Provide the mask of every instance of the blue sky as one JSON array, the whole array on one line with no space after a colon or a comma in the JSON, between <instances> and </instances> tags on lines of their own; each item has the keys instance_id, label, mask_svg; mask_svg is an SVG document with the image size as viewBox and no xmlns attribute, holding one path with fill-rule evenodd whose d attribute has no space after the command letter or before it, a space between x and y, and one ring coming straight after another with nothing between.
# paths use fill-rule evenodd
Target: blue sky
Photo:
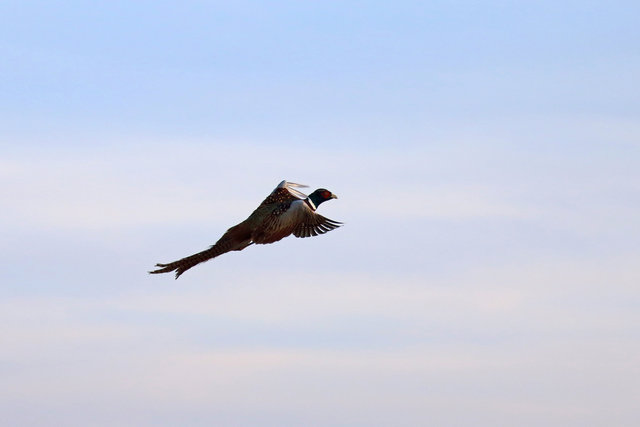
<instances>
[{"instance_id":1,"label":"blue sky","mask_svg":"<svg viewBox=\"0 0 640 427\"><path fill-rule=\"evenodd\" d=\"M6 2L0 4L0 185L3 274L0 308L0 410L7 425L382 425L560 425L565 426L636 425L640 387L640 268L640 167L638 5L633 2L116 2ZM244 219L281 179L329 188L341 198L321 206L322 214L347 225L322 237L286 240L229 254L186 272L179 280L145 274L156 262L168 262L208 247L230 226Z\"/></svg>"}]
</instances>

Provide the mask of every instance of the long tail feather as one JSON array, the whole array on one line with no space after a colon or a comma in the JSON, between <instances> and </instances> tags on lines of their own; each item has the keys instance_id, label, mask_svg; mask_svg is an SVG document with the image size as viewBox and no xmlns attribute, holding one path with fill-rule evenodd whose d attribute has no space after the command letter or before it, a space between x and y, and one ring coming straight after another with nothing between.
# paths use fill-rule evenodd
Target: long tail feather
<instances>
[{"instance_id":1,"label":"long tail feather","mask_svg":"<svg viewBox=\"0 0 640 427\"><path fill-rule=\"evenodd\" d=\"M187 270L198 264L209 260L230 251L239 251L251 244L250 237L244 236L240 237L239 232L243 231L241 227L236 226L226 232L223 237L219 239L217 243L208 249L195 254L170 263L164 264L158 263L155 267L161 267L148 273L153 274L165 273L175 271L176 273L176 279Z\"/></svg>"},{"instance_id":2,"label":"long tail feather","mask_svg":"<svg viewBox=\"0 0 640 427\"><path fill-rule=\"evenodd\" d=\"M229 250L221 250L214 245L210 248L201 252L195 254L167 264L158 263L156 266L161 268L148 272L151 274L165 273L169 272L176 271L176 279L187 270L200 263L207 261L228 251Z\"/></svg>"}]
</instances>

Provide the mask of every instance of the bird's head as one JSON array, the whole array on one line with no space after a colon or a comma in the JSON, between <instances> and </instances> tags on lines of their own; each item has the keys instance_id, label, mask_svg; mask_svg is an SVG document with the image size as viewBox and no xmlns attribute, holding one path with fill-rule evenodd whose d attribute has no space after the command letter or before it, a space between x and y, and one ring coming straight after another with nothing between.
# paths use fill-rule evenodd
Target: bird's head
<instances>
[{"instance_id":1,"label":"bird's head","mask_svg":"<svg viewBox=\"0 0 640 427\"><path fill-rule=\"evenodd\" d=\"M339 198L328 190L323 188L321 188L316 190L308 196L313 203L316 207L327 200Z\"/></svg>"}]
</instances>

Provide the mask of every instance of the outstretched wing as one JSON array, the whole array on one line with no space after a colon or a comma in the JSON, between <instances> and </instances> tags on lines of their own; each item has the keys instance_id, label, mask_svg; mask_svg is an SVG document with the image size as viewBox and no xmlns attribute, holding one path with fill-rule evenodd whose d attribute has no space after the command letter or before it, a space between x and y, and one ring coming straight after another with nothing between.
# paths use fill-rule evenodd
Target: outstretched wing
<instances>
[{"instance_id":1,"label":"outstretched wing","mask_svg":"<svg viewBox=\"0 0 640 427\"><path fill-rule=\"evenodd\" d=\"M293 231L293 236L301 238L315 236L319 235L340 227L343 223L329 219L310 210L307 210L302 221L297 225Z\"/></svg>"},{"instance_id":2,"label":"outstretched wing","mask_svg":"<svg viewBox=\"0 0 640 427\"><path fill-rule=\"evenodd\" d=\"M288 182L284 179L261 204L259 207L271 204L278 203L284 203L293 201L303 199L308 196L295 188L304 188L309 187L305 185Z\"/></svg>"}]
</instances>

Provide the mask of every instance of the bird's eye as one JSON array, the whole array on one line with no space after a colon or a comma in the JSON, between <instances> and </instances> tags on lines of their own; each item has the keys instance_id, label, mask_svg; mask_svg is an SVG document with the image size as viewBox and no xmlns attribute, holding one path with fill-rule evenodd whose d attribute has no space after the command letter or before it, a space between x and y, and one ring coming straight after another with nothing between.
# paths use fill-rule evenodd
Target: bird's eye
<instances>
[{"instance_id":1,"label":"bird's eye","mask_svg":"<svg viewBox=\"0 0 640 427\"><path fill-rule=\"evenodd\" d=\"M323 198L325 199L329 199L331 197L331 193L328 191L324 191L323 194Z\"/></svg>"}]
</instances>

